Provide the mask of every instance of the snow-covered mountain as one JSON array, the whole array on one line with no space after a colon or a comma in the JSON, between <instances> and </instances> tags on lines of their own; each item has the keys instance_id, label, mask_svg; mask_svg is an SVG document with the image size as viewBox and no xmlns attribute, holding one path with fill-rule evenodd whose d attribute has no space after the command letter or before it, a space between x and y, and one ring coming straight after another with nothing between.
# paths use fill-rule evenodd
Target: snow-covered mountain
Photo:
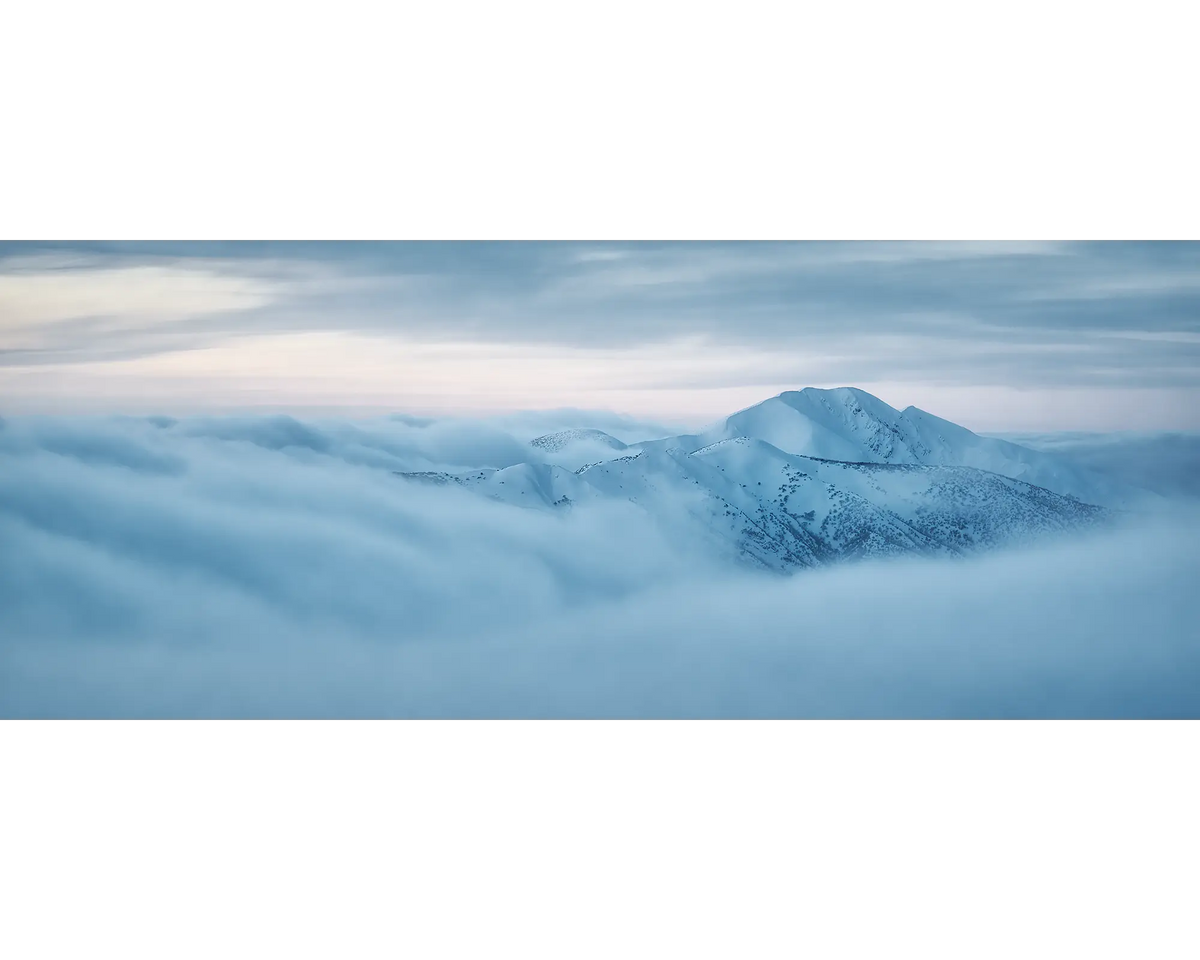
<instances>
[{"instance_id":1,"label":"snow-covered mountain","mask_svg":"<svg viewBox=\"0 0 1200 960\"><path fill-rule=\"evenodd\" d=\"M551 452L558 452L578 443L591 443L616 450L625 450L626 445L603 430L592 428L572 428L537 437L530 442L532 446Z\"/></svg>"},{"instance_id":2,"label":"snow-covered mountain","mask_svg":"<svg viewBox=\"0 0 1200 960\"><path fill-rule=\"evenodd\" d=\"M825 390L812 388L786 392L734 414L721 424L695 436L672 438L635 446L677 447L690 452L720 440L746 437L763 440L788 453L849 462L965 466L994 472L1088 502L1116 507L1128 507L1138 494L1098 473L1077 466L1065 458L998 439L982 437L961 426L912 406L900 411L861 389L847 387Z\"/></svg>"},{"instance_id":3,"label":"snow-covered mountain","mask_svg":"<svg viewBox=\"0 0 1200 960\"><path fill-rule=\"evenodd\" d=\"M529 443L542 455L557 464L574 470L587 463L612 457L627 449L626 444L601 429L589 428L571 428L538 437Z\"/></svg>"},{"instance_id":4,"label":"snow-covered mountain","mask_svg":"<svg viewBox=\"0 0 1200 960\"><path fill-rule=\"evenodd\" d=\"M397 474L411 481L440 486L455 486L470 489L506 503L534 508L549 507L563 507L601 498L601 494L580 478L578 474L559 465L536 463L523 463L500 469L483 469L460 474L445 472L406 472Z\"/></svg>"},{"instance_id":5,"label":"snow-covered mountain","mask_svg":"<svg viewBox=\"0 0 1200 960\"><path fill-rule=\"evenodd\" d=\"M1109 512L1096 502L1120 499L1117 486L1053 456L985 437L914 408L898 411L862 390L844 389L791 391L742 411L704 432L627 445L598 430L572 430L537 438L532 444L540 455L567 463L533 462L466 473L432 472L400 474L411 481L459 487L514 505L543 510L560 510L605 500L629 501L643 509L654 523L705 542L718 554L755 566L784 570L846 559L913 553L957 554L1095 523ZM584 450L598 457L575 468L572 461Z\"/></svg>"}]
</instances>

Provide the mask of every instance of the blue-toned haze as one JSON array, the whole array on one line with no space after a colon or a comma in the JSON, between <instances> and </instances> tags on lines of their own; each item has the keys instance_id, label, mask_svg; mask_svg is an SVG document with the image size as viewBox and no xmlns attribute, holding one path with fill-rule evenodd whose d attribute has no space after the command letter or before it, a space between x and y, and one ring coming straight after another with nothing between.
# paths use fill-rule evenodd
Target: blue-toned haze
<instances>
[{"instance_id":1,"label":"blue-toned haze","mask_svg":"<svg viewBox=\"0 0 1200 960\"><path fill-rule=\"evenodd\" d=\"M1200 716L1200 400L1197 245L1135 244L0 244L0 716Z\"/></svg>"}]
</instances>

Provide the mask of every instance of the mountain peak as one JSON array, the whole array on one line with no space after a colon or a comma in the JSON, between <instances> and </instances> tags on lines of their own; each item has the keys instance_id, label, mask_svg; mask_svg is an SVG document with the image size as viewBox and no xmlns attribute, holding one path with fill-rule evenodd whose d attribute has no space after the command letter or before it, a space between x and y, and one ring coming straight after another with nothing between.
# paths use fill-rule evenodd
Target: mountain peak
<instances>
[{"instance_id":1,"label":"mountain peak","mask_svg":"<svg viewBox=\"0 0 1200 960\"><path fill-rule=\"evenodd\" d=\"M843 386L828 388L819 388L810 386L795 390L783 391L777 398L805 396L810 397L833 397L837 398L854 397L860 397L882 403L883 401L861 388L850 386Z\"/></svg>"}]
</instances>

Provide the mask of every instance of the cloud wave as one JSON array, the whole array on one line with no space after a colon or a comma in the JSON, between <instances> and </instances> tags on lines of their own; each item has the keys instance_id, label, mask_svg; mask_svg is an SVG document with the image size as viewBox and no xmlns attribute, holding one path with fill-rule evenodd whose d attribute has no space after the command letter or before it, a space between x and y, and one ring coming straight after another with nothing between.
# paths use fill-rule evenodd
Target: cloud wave
<instances>
[{"instance_id":1,"label":"cloud wave","mask_svg":"<svg viewBox=\"0 0 1200 960\"><path fill-rule=\"evenodd\" d=\"M400 483L391 470L458 459L461 466L502 465L545 420L503 430L493 424L384 420L356 423L244 417L185 420L158 418L8 419L0 423L0 715L26 716L1200 716L1199 524L1193 508L1071 541L960 562L912 561L858 565L783 578L732 571L709 560L701 545L646 524L640 513L617 502L555 515L488 502L465 492Z\"/></svg>"}]
</instances>

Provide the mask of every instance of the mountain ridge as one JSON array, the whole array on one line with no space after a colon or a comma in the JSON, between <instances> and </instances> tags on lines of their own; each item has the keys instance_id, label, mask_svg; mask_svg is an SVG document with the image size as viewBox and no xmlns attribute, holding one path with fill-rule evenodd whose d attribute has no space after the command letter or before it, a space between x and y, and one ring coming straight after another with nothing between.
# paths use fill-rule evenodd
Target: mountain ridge
<instances>
[{"instance_id":1,"label":"mountain ridge","mask_svg":"<svg viewBox=\"0 0 1200 960\"><path fill-rule=\"evenodd\" d=\"M967 428L912 405L900 411L866 391L852 387L826 389L810 388L782 393L745 408L699 433L634 444L629 448L679 446L692 452L719 440L743 436L765 440L785 452L822 459L868 463L910 463L969 466L1022 480L1083 501L1123 509L1139 498L1137 492L1053 454L1041 452L1004 440L981 436Z\"/></svg>"},{"instance_id":2,"label":"mountain ridge","mask_svg":"<svg viewBox=\"0 0 1200 960\"><path fill-rule=\"evenodd\" d=\"M746 408L703 431L626 445L599 430L577 429L547 435L530 446L545 457L583 448L606 455L573 467L549 461L460 474L400 474L409 479L461 487L503 502L531 509L566 509L603 500L627 500L645 511L653 523L700 539L737 562L782 572L844 560L911 554L959 555L1092 524L1109 516L1109 510L1072 492L1076 489L1111 494L1104 484L1067 467L1052 456L982 436L912 406L901 412L859 388L808 389L783 393ZM1050 480L1065 491L1035 483L1028 477Z\"/></svg>"}]
</instances>

